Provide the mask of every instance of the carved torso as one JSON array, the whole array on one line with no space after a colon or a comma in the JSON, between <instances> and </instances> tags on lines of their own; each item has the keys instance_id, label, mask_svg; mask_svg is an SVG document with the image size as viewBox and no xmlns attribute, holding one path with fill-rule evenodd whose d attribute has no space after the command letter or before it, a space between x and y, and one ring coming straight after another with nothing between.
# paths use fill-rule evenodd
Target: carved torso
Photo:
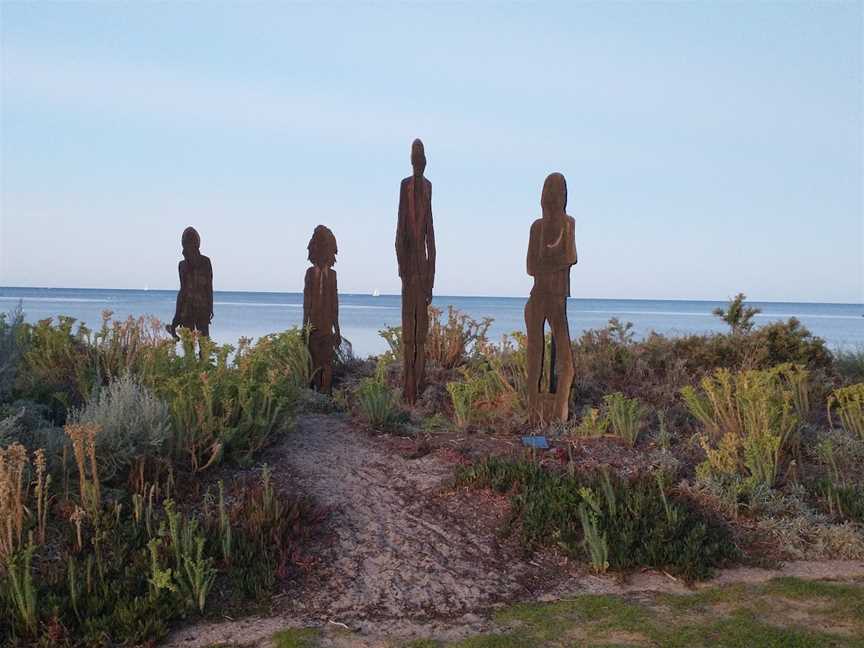
<instances>
[{"instance_id":1,"label":"carved torso","mask_svg":"<svg viewBox=\"0 0 864 648\"><path fill-rule=\"evenodd\" d=\"M304 325L311 324L314 334L332 335L337 320L338 304L337 276L335 271L330 268L320 268L317 264L307 269L304 285L304 304L308 304L304 311Z\"/></svg>"},{"instance_id":2,"label":"carved torso","mask_svg":"<svg viewBox=\"0 0 864 648\"><path fill-rule=\"evenodd\" d=\"M212 266L209 258L203 255L182 260L179 265L179 272L181 279L181 293L182 293L180 318L182 322L189 322L209 320L212 304Z\"/></svg>"},{"instance_id":3,"label":"carved torso","mask_svg":"<svg viewBox=\"0 0 864 648\"><path fill-rule=\"evenodd\" d=\"M531 226L527 259L527 273L534 277L534 284L531 295L547 295L557 297L570 297L570 268L577 260L575 241L575 220L566 214L559 220L539 218Z\"/></svg>"},{"instance_id":4,"label":"carved torso","mask_svg":"<svg viewBox=\"0 0 864 648\"><path fill-rule=\"evenodd\" d=\"M434 237L432 222L431 197L431 181L421 177L422 185L412 176L403 180L400 187L399 218L397 229L396 249L400 276L404 278L417 276L428 277L434 275L435 267L434 247L430 243L430 238Z\"/></svg>"}]
</instances>

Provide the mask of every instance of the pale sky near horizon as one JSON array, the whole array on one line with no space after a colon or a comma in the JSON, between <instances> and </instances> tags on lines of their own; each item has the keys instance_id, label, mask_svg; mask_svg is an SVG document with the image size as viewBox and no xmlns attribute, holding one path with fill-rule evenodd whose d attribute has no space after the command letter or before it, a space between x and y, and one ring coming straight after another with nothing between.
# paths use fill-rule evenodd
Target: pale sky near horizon
<instances>
[{"instance_id":1,"label":"pale sky near horizon","mask_svg":"<svg viewBox=\"0 0 864 648\"><path fill-rule=\"evenodd\" d=\"M307 242L316 223L328 224L337 235L340 291L399 293L393 245L399 180L410 173L409 144L418 135L426 144L438 249L436 293L450 295L528 295L525 255L530 224L539 214L540 188L549 171L563 171L569 183L569 213L576 218L579 263L572 271L573 297L723 299L742 290L752 299L864 302L864 118L861 2L515 3L316 3L260 2L132 3L0 3L0 93L0 286L176 288L181 230L191 223L202 233L202 251L213 259L216 290L302 291Z\"/></svg>"}]
</instances>

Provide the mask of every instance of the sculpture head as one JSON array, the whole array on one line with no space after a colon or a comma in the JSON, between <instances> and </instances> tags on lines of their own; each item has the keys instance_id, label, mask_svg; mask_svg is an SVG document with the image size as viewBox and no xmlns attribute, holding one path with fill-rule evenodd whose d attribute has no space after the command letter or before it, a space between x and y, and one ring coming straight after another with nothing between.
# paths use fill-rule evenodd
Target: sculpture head
<instances>
[{"instance_id":1,"label":"sculpture head","mask_svg":"<svg viewBox=\"0 0 864 648\"><path fill-rule=\"evenodd\" d=\"M544 183L541 196L541 205L544 216L549 215L551 216L563 214L565 212L567 204L567 191L566 180L562 174L555 172L547 176Z\"/></svg>"},{"instance_id":2,"label":"sculpture head","mask_svg":"<svg viewBox=\"0 0 864 648\"><path fill-rule=\"evenodd\" d=\"M425 149L422 141L418 138L412 142L411 153L411 162L415 177L419 177L423 175L426 165Z\"/></svg>"},{"instance_id":3,"label":"sculpture head","mask_svg":"<svg viewBox=\"0 0 864 648\"><path fill-rule=\"evenodd\" d=\"M315 229L307 247L308 253L308 260L316 266L330 268L335 264L338 251L336 240L332 231L327 227L319 224Z\"/></svg>"},{"instance_id":4,"label":"sculpture head","mask_svg":"<svg viewBox=\"0 0 864 648\"><path fill-rule=\"evenodd\" d=\"M200 236L194 227L189 226L182 233L181 241L183 256L187 259L194 258L200 255Z\"/></svg>"}]
</instances>

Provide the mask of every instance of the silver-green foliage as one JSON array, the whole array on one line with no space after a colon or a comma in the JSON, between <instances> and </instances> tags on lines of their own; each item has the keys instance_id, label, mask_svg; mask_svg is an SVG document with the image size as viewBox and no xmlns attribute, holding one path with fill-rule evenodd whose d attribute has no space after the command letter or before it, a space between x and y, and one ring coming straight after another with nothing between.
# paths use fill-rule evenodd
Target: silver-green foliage
<instances>
[{"instance_id":1,"label":"silver-green foliage","mask_svg":"<svg viewBox=\"0 0 864 648\"><path fill-rule=\"evenodd\" d=\"M78 423L91 423L99 425L101 429L96 438L100 475L104 479L110 479L128 469L137 458L158 455L171 432L171 419L168 405L130 374L113 381L95 393L82 409L73 413L72 420Z\"/></svg>"}]
</instances>

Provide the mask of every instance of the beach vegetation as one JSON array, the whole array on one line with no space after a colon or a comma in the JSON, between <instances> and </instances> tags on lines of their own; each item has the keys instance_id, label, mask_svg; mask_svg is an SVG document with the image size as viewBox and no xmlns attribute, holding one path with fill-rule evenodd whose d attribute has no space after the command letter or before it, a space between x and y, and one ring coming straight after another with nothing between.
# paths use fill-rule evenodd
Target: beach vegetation
<instances>
[{"instance_id":1,"label":"beach vegetation","mask_svg":"<svg viewBox=\"0 0 864 648\"><path fill-rule=\"evenodd\" d=\"M728 324L733 334L739 334L748 332L753 329L754 324L753 320L762 310L758 308L745 305L746 297L743 293L739 293L730 300L726 308L718 307L711 312Z\"/></svg>"},{"instance_id":2,"label":"beach vegetation","mask_svg":"<svg viewBox=\"0 0 864 648\"><path fill-rule=\"evenodd\" d=\"M734 540L725 525L702 511L692 502L674 492L667 484L668 477L660 474L624 478L603 471L586 474L550 469L535 462L490 458L461 470L458 484L486 488L509 494L512 509L509 523L529 548L553 544L574 557L586 557L597 571L622 570L643 566L665 569L688 580L703 579L710 575L713 569L739 556Z\"/></svg>"}]
</instances>

